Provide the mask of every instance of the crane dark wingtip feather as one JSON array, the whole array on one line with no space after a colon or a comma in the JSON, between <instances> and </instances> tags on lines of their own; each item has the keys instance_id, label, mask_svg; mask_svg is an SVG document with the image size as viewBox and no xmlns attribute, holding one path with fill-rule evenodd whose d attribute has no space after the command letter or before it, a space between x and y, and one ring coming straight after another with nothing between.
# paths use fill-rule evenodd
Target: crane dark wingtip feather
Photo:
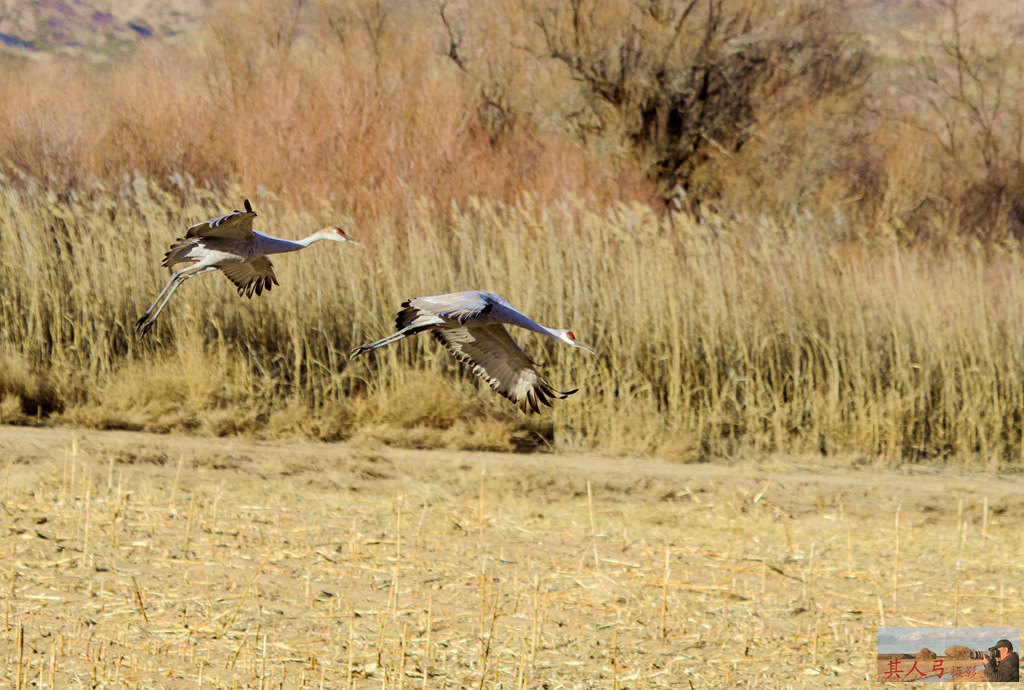
<instances>
[{"instance_id":1,"label":"crane dark wingtip feather","mask_svg":"<svg viewBox=\"0 0 1024 690\"><path fill-rule=\"evenodd\" d=\"M402 308L396 316L395 320L396 330L401 330L408 326L418 315L418 310L411 306L411 300L407 300L402 303Z\"/></svg>"}]
</instances>

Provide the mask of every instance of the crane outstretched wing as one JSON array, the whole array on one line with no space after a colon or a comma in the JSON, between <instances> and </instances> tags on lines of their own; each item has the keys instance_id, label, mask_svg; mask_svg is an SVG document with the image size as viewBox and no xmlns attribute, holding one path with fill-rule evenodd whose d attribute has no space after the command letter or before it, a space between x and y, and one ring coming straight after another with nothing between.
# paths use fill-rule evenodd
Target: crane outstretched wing
<instances>
[{"instance_id":1,"label":"crane outstretched wing","mask_svg":"<svg viewBox=\"0 0 1024 690\"><path fill-rule=\"evenodd\" d=\"M252 223L257 214L253 212L249 201L245 199L245 211L239 211L217 218L195 224L187 229L185 238L202 237L216 237L228 239L244 240L252 238Z\"/></svg>"},{"instance_id":2,"label":"crane outstretched wing","mask_svg":"<svg viewBox=\"0 0 1024 690\"><path fill-rule=\"evenodd\" d=\"M263 256L248 262L232 263L218 266L228 279L236 285L239 295L245 295L250 298L254 293L260 296L265 288L269 292L273 285L279 284L274 273L272 264L267 257Z\"/></svg>"},{"instance_id":3,"label":"crane outstretched wing","mask_svg":"<svg viewBox=\"0 0 1024 690\"><path fill-rule=\"evenodd\" d=\"M556 391L539 373L532 359L514 342L502 324L471 327L450 325L431 328L430 332L447 350L457 360L470 366L472 373L482 378L497 392L516 404L523 412L540 412L540 404L550 405L549 398L564 398L577 391Z\"/></svg>"},{"instance_id":4,"label":"crane outstretched wing","mask_svg":"<svg viewBox=\"0 0 1024 690\"><path fill-rule=\"evenodd\" d=\"M492 299L496 296L475 291L468 291L456 293L416 298L408 300L402 304L403 308L396 319L398 329L404 328L419 316L431 315L440 320L465 324L472 319L490 314L493 304Z\"/></svg>"}]
</instances>

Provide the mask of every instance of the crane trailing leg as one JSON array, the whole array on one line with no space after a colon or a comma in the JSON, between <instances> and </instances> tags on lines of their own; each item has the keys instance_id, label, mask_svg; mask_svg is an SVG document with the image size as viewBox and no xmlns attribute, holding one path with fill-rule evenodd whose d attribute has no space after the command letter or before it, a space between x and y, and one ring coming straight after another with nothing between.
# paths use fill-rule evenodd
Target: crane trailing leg
<instances>
[{"instance_id":1,"label":"crane trailing leg","mask_svg":"<svg viewBox=\"0 0 1024 690\"><path fill-rule=\"evenodd\" d=\"M138 339L142 340L155 323L157 318L177 288L187 279L205 272L215 270L215 266L194 266L175 272L149 309L138 319L135 325L135 329Z\"/></svg>"},{"instance_id":2,"label":"crane trailing leg","mask_svg":"<svg viewBox=\"0 0 1024 690\"><path fill-rule=\"evenodd\" d=\"M422 328L400 331L380 340L371 343L365 344L351 351L349 358L354 358L369 351L377 349L398 341L424 329Z\"/></svg>"},{"instance_id":3,"label":"crane trailing leg","mask_svg":"<svg viewBox=\"0 0 1024 690\"><path fill-rule=\"evenodd\" d=\"M402 303L403 308L395 319L397 332L383 339L363 345L351 351L349 358L354 358L369 351L383 347L437 325L442 324L443 320L433 315L423 313L410 305L410 300Z\"/></svg>"}]
</instances>

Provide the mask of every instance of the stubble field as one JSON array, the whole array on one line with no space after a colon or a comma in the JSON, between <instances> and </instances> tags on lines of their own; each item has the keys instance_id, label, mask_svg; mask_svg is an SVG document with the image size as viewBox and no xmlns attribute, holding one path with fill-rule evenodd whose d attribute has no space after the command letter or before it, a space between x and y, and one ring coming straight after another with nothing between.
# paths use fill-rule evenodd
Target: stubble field
<instances>
[{"instance_id":1,"label":"stubble field","mask_svg":"<svg viewBox=\"0 0 1024 690\"><path fill-rule=\"evenodd\" d=\"M741 456L721 464L684 465L620 457L398 450L373 444L194 438L176 435L6 427L0 433L3 508L1 677L5 686L66 687L688 687L863 687L874 681L875 626L990 625L1019 619L1024 610L1016 565L1024 555L1017 535L1024 506L1024 480L943 469L901 473L873 468L838 469L819 457Z\"/></svg>"}]
</instances>

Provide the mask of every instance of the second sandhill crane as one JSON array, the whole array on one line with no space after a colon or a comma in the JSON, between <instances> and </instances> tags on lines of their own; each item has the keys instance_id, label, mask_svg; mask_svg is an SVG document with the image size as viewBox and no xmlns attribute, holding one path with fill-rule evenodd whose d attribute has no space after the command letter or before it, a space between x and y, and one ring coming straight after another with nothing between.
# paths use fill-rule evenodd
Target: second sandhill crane
<instances>
[{"instance_id":1,"label":"second sandhill crane","mask_svg":"<svg viewBox=\"0 0 1024 690\"><path fill-rule=\"evenodd\" d=\"M514 308L505 298L489 292L465 291L455 293L417 298L404 302L396 320L397 333L353 350L350 357L355 357L425 330L441 343L455 359L471 367L472 373L484 379L494 390L514 403L524 412L540 412L539 404L550 405L549 398L564 399L578 390L556 391L540 374L530 356L514 342L505 328L505 324L520 326L594 354L593 350L576 339L573 331L548 328L533 321Z\"/></svg>"},{"instance_id":2,"label":"second sandhill crane","mask_svg":"<svg viewBox=\"0 0 1024 690\"><path fill-rule=\"evenodd\" d=\"M320 240L330 240L363 246L352 239L339 227L326 227L301 240L292 241L253 231L252 226L256 214L247 198L244 202L244 210L196 224L188 228L184 237L175 241L165 255L162 266L171 268L180 263L192 264L185 268L175 271L152 305L136 322L135 330L140 340L146 335L177 288L186 280L197 275L219 269L236 287L239 295L258 295L278 284L268 255L298 251Z\"/></svg>"}]
</instances>

